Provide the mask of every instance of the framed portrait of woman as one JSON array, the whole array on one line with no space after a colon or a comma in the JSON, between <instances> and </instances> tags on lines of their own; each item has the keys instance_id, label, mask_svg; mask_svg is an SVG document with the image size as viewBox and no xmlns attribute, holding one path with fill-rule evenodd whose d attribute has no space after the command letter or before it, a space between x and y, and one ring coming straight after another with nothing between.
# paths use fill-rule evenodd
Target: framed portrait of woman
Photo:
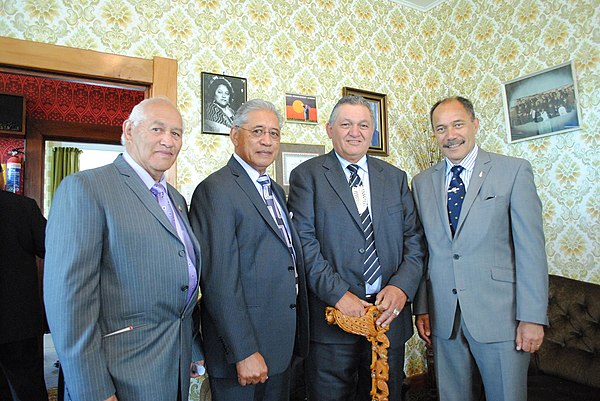
<instances>
[{"instance_id":1,"label":"framed portrait of woman","mask_svg":"<svg viewBox=\"0 0 600 401\"><path fill-rule=\"evenodd\" d=\"M233 117L238 108L247 101L247 81L245 78L201 72L202 94L202 133L224 135L229 135L233 122Z\"/></svg>"}]
</instances>

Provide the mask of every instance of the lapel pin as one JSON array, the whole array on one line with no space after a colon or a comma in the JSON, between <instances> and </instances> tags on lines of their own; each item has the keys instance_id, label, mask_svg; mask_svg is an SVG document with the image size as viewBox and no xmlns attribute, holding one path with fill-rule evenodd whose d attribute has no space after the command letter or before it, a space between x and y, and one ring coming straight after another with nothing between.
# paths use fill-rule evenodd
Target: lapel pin
<instances>
[{"instance_id":1,"label":"lapel pin","mask_svg":"<svg viewBox=\"0 0 600 401\"><path fill-rule=\"evenodd\" d=\"M483 174L483 172L482 170L479 174L479 178L482 178Z\"/></svg>"},{"instance_id":2,"label":"lapel pin","mask_svg":"<svg viewBox=\"0 0 600 401\"><path fill-rule=\"evenodd\" d=\"M177 207L180 213L182 212L182 208L181 205L178 205Z\"/></svg>"}]
</instances>

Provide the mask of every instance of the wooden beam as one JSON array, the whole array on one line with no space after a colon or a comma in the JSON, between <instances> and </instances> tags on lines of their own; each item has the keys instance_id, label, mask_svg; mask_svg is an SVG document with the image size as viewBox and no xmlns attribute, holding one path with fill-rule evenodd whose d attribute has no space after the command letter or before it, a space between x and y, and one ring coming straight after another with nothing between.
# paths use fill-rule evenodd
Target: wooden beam
<instances>
[{"instance_id":1,"label":"wooden beam","mask_svg":"<svg viewBox=\"0 0 600 401\"><path fill-rule=\"evenodd\" d=\"M132 82L146 84L152 84L155 77L153 73L153 60L144 59L80 49L3 37L0 37L0 64L16 67L87 77L106 79L114 81Z\"/></svg>"}]
</instances>

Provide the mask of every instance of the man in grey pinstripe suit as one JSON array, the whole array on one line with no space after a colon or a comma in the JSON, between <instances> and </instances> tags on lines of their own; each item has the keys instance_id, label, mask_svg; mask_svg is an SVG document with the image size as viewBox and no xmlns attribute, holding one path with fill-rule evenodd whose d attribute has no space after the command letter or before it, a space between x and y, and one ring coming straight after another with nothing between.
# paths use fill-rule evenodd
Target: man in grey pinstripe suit
<instances>
[{"instance_id":1,"label":"man in grey pinstripe suit","mask_svg":"<svg viewBox=\"0 0 600 401\"><path fill-rule=\"evenodd\" d=\"M110 165L74 174L64 179L53 200L46 237L46 259L44 283L46 309L55 346L64 372L67 397L74 401L131 401L150 400L161 401L188 400L191 361L202 359L199 344L195 338L198 328L193 322L192 313L196 306L199 292L200 248L189 224L185 200L174 188L166 183L164 173L175 161L182 144L183 124L181 116L175 105L165 98L146 99L135 107L123 126L123 141L127 150ZM192 358L193 344L196 352Z\"/></svg>"}]
</instances>

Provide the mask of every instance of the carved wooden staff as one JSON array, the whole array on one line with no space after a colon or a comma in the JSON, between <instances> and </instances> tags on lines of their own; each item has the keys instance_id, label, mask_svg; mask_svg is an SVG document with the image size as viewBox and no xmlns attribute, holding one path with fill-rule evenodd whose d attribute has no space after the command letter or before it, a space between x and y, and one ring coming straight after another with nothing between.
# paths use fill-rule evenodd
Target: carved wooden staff
<instances>
[{"instance_id":1,"label":"carved wooden staff","mask_svg":"<svg viewBox=\"0 0 600 401\"><path fill-rule=\"evenodd\" d=\"M338 310L332 307L327 307L325 313L326 320L330 324L336 324L345 331L353 334L365 336L372 345L372 361L371 365L372 387L370 394L373 401L388 401L389 391L387 383L389 376L389 368L387 358L390 342L385 332L389 329L389 325L384 328L376 324L376 320L382 314L375 305L366 309L366 313L361 317L352 317L344 314Z\"/></svg>"}]
</instances>

